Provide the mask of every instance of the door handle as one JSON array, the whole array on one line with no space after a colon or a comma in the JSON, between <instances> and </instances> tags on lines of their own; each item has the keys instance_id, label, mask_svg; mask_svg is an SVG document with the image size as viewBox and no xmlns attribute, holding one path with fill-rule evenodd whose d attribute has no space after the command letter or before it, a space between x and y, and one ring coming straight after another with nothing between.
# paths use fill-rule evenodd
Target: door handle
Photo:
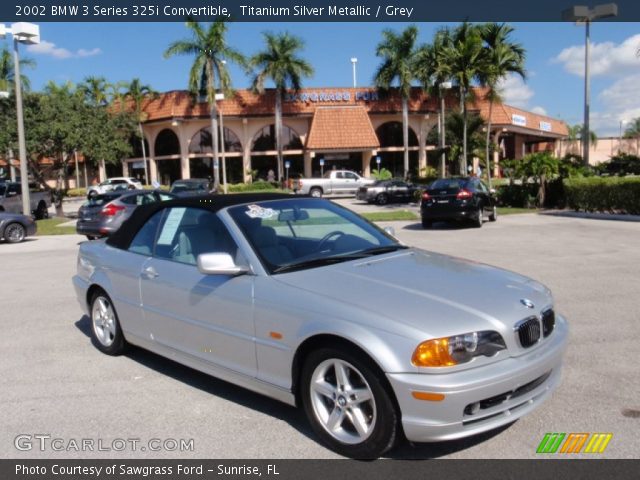
<instances>
[{"instance_id":1,"label":"door handle","mask_svg":"<svg viewBox=\"0 0 640 480\"><path fill-rule=\"evenodd\" d=\"M159 276L159 275L155 269L151 266L149 266L144 269L142 273L142 276L148 279L153 279Z\"/></svg>"}]
</instances>

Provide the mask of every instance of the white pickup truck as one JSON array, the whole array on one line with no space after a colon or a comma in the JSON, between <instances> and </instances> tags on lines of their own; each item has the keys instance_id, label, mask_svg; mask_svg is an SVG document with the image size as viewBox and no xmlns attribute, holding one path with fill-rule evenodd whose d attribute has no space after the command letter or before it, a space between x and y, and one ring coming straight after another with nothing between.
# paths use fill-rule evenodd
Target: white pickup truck
<instances>
[{"instance_id":1,"label":"white pickup truck","mask_svg":"<svg viewBox=\"0 0 640 480\"><path fill-rule=\"evenodd\" d=\"M294 191L298 194L312 195L312 197L321 197L324 195L354 195L361 186L373 184L375 180L362 177L354 172L346 170L331 170L326 172L322 178L303 178L295 180L293 186Z\"/></svg>"},{"instance_id":2,"label":"white pickup truck","mask_svg":"<svg viewBox=\"0 0 640 480\"><path fill-rule=\"evenodd\" d=\"M21 184L16 182L2 182L0 185L0 211L11 213L22 213L22 191ZM30 189L30 197L31 211L37 219L48 218L48 209L51 204L51 194L48 192L40 191L35 188Z\"/></svg>"}]
</instances>

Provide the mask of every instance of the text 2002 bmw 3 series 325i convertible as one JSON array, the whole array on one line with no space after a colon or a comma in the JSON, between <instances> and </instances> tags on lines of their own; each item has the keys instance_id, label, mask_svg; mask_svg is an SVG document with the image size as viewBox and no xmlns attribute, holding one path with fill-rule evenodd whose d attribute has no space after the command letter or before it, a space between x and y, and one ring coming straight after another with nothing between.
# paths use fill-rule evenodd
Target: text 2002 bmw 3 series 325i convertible
<instances>
[{"instance_id":1,"label":"text 2002 bmw 3 series 325i convertible","mask_svg":"<svg viewBox=\"0 0 640 480\"><path fill-rule=\"evenodd\" d=\"M568 332L566 321L554 311L552 294L544 285L515 273L406 246L352 212L327 200L263 194L184 199L140 207L118 232L106 241L82 243L73 282L81 305L91 319L93 340L101 351L116 356L132 343L227 381L302 408L321 441L343 455L359 458L377 457L394 446L402 431L410 442L430 442L466 437L509 423L538 407L558 387Z\"/></svg>"}]
</instances>

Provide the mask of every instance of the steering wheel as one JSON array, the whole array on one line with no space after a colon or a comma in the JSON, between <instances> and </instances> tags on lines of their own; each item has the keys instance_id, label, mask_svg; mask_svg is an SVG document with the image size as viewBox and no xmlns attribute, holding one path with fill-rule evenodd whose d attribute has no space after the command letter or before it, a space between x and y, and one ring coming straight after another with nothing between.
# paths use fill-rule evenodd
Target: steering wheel
<instances>
[{"instance_id":1,"label":"steering wheel","mask_svg":"<svg viewBox=\"0 0 640 480\"><path fill-rule=\"evenodd\" d=\"M317 248L316 247L316 251L320 251L324 249L329 240L333 238L334 237L338 238L345 235L345 233L341 231L332 231L325 235L320 241Z\"/></svg>"}]
</instances>

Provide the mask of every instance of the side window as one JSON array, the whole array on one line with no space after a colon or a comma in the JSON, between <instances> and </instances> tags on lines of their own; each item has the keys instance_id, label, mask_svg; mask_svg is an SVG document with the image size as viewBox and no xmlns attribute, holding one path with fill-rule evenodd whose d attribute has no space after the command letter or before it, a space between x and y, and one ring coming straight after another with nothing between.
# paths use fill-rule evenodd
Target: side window
<instances>
[{"instance_id":1,"label":"side window","mask_svg":"<svg viewBox=\"0 0 640 480\"><path fill-rule=\"evenodd\" d=\"M169 209L159 233L156 244L155 255L161 258L191 265L196 265L198 255L205 253L227 253L235 257L238 248L224 225L214 212L195 208L175 207Z\"/></svg>"},{"instance_id":2,"label":"side window","mask_svg":"<svg viewBox=\"0 0 640 480\"><path fill-rule=\"evenodd\" d=\"M487 188L482 181L477 181L477 185L478 189L484 193L488 193L488 189Z\"/></svg>"},{"instance_id":3,"label":"side window","mask_svg":"<svg viewBox=\"0 0 640 480\"><path fill-rule=\"evenodd\" d=\"M153 252L153 247L157 231L164 211L160 211L153 215L138 232L129 246L129 251L145 255L151 256Z\"/></svg>"},{"instance_id":4,"label":"side window","mask_svg":"<svg viewBox=\"0 0 640 480\"><path fill-rule=\"evenodd\" d=\"M346 172L344 175L346 179L348 179L357 180L357 176L354 174L350 172Z\"/></svg>"},{"instance_id":5,"label":"side window","mask_svg":"<svg viewBox=\"0 0 640 480\"><path fill-rule=\"evenodd\" d=\"M17 184L10 184L7 191L8 196L9 194L14 195L19 195L21 192L21 185Z\"/></svg>"},{"instance_id":6,"label":"side window","mask_svg":"<svg viewBox=\"0 0 640 480\"><path fill-rule=\"evenodd\" d=\"M337 179L343 179L344 177L344 173L342 172L336 172L335 177Z\"/></svg>"}]
</instances>

